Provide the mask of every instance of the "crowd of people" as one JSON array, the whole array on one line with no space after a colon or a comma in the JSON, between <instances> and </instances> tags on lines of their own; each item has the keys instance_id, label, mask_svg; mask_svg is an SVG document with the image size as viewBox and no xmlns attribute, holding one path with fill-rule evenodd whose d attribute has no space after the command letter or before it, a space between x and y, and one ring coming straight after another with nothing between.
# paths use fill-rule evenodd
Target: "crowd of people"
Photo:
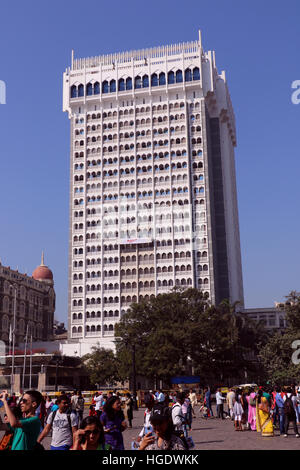
<instances>
[{"instance_id":1,"label":"crowd of people","mask_svg":"<svg viewBox=\"0 0 300 470\"><path fill-rule=\"evenodd\" d=\"M293 384L288 387L256 387L256 389L249 387L244 389L240 388L231 388L227 393L226 398L220 389L217 390L216 395L217 417L221 419L229 418L234 421L235 431L243 431L247 430L259 432L263 437L271 437L275 435L273 430L278 429L281 436L287 438L290 424L292 424L295 435L299 439L298 426L300 423L300 387L298 388ZM211 393L209 389L204 389L204 398L202 410L205 418L213 417L213 412L211 406ZM227 406L227 411L223 411L225 402Z\"/></svg>"},{"instance_id":2,"label":"crowd of people","mask_svg":"<svg viewBox=\"0 0 300 470\"><path fill-rule=\"evenodd\" d=\"M226 394L219 388L214 396L208 386L198 396L194 390L166 393L161 390L144 392L143 402L145 406L143 427L131 444L131 450L186 450L191 449L195 446L191 435L193 419L199 417L206 419L231 419L236 431L256 431L265 437L273 436L276 428L282 436L287 437L291 423L295 434L299 438L298 427L300 420L300 389L293 385L289 387L257 388L231 388ZM88 416L84 416L85 400L80 391L67 395L62 393L55 401L45 394L30 390L18 398L13 393L10 397L5 390L0 395L0 405L4 412L4 420L0 419L0 430L6 431L0 442L0 450L44 450L43 439L51 433L51 450L125 450L123 434L127 428L132 428L133 412L136 405L135 397L128 393L122 397L117 391L104 393L96 392L89 407ZM214 416L212 405L213 398L216 402L216 416Z\"/></svg>"}]
</instances>

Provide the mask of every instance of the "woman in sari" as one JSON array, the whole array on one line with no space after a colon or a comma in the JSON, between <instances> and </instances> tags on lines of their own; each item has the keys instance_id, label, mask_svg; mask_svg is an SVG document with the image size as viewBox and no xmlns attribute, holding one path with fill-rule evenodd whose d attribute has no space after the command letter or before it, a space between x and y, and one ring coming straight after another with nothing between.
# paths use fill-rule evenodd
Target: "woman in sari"
<instances>
[{"instance_id":1,"label":"woman in sari","mask_svg":"<svg viewBox=\"0 0 300 470\"><path fill-rule=\"evenodd\" d=\"M249 394L246 398L248 403L248 422L252 431L256 431L256 394L252 388L249 389Z\"/></svg>"},{"instance_id":2,"label":"woman in sari","mask_svg":"<svg viewBox=\"0 0 300 470\"><path fill-rule=\"evenodd\" d=\"M271 416L269 403L266 397L262 396L262 390L259 390L257 395L256 408L256 424L257 432L261 432L261 435L264 437L274 436L274 429Z\"/></svg>"}]
</instances>

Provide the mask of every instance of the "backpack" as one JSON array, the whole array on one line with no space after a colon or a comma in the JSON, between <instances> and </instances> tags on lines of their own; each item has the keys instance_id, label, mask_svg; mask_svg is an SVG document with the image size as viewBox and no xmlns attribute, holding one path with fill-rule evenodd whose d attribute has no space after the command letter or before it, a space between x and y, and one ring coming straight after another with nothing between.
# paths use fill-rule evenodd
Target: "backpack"
<instances>
[{"instance_id":1,"label":"backpack","mask_svg":"<svg viewBox=\"0 0 300 470\"><path fill-rule=\"evenodd\" d=\"M250 396L249 401L250 406L256 406L256 399L254 396L253 398L251 397Z\"/></svg>"},{"instance_id":2,"label":"backpack","mask_svg":"<svg viewBox=\"0 0 300 470\"><path fill-rule=\"evenodd\" d=\"M67 416L69 427L72 434L72 427L70 413L71 415L71 411L68 410L66 414L67 414ZM53 424L56 414L58 410L55 410L53 413L50 425L51 425L52 428Z\"/></svg>"},{"instance_id":3,"label":"backpack","mask_svg":"<svg viewBox=\"0 0 300 470\"><path fill-rule=\"evenodd\" d=\"M294 415L295 411L294 408L293 403L290 397L287 397L284 404L284 414L289 416Z\"/></svg>"}]
</instances>

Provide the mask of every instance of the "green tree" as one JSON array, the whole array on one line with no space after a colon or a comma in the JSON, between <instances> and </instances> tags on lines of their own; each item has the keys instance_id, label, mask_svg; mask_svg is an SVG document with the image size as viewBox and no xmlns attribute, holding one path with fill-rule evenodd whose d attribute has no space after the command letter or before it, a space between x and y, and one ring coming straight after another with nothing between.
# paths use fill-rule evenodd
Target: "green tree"
<instances>
[{"instance_id":1,"label":"green tree","mask_svg":"<svg viewBox=\"0 0 300 470\"><path fill-rule=\"evenodd\" d=\"M91 383L94 385L98 384L102 386L110 386L116 383L119 379L118 363L116 357L115 353L111 350L109 350L95 346L90 354L83 356L82 360L89 374Z\"/></svg>"},{"instance_id":2,"label":"green tree","mask_svg":"<svg viewBox=\"0 0 300 470\"><path fill-rule=\"evenodd\" d=\"M222 378L237 375L249 364L254 362L246 360L246 354L253 350L261 338L253 325L241 314L236 313L236 308L225 301L218 307L211 305L207 298L201 291L192 288L185 290L176 288L172 292L154 297L149 300L132 305L128 312L122 317L115 330L118 340L116 340L119 363L125 362L124 370L128 370L131 359L130 354L124 355L134 343L137 355L137 367L138 373L151 377L168 379L172 376L185 374L187 363L192 363L196 373L204 377L216 376Z\"/></svg>"},{"instance_id":3,"label":"green tree","mask_svg":"<svg viewBox=\"0 0 300 470\"><path fill-rule=\"evenodd\" d=\"M281 309L285 311L287 327L284 331L273 334L265 345L261 349L259 357L267 374L267 378L273 383L284 384L299 380L300 372L300 365L293 363L292 357L294 352L292 345L295 340L300 340L300 293L293 291L286 297L286 302L280 305Z\"/></svg>"}]
</instances>

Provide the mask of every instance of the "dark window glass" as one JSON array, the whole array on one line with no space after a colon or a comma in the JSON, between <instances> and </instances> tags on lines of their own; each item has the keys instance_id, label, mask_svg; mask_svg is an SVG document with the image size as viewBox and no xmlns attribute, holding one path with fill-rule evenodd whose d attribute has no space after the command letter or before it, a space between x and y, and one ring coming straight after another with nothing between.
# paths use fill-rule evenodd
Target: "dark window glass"
<instances>
[{"instance_id":1,"label":"dark window glass","mask_svg":"<svg viewBox=\"0 0 300 470\"><path fill-rule=\"evenodd\" d=\"M126 90L131 90L132 88L132 79L128 77L126 80Z\"/></svg>"},{"instance_id":2,"label":"dark window glass","mask_svg":"<svg viewBox=\"0 0 300 470\"><path fill-rule=\"evenodd\" d=\"M125 83L124 79L119 79L119 91L124 91L125 89Z\"/></svg>"},{"instance_id":3,"label":"dark window glass","mask_svg":"<svg viewBox=\"0 0 300 470\"><path fill-rule=\"evenodd\" d=\"M77 96L77 88L74 84L71 88L71 98L76 98Z\"/></svg>"},{"instance_id":4,"label":"dark window glass","mask_svg":"<svg viewBox=\"0 0 300 470\"><path fill-rule=\"evenodd\" d=\"M151 86L158 86L158 79L157 74L153 74L151 77Z\"/></svg>"},{"instance_id":5,"label":"dark window glass","mask_svg":"<svg viewBox=\"0 0 300 470\"><path fill-rule=\"evenodd\" d=\"M192 81L192 73L190 69L186 69L185 72L185 81Z\"/></svg>"},{"instance_id":6,"label":"dark window glass","mask_svg":"<svg viewBox=\"0 0 300 470\"><path fill-rule=\"evenodd\" d=\"M78 87L78 97L80 97L84 96L84 88L82 84L81 83Z\"/></svg>"},{"instance_id":7,"label":"dark window glass","mask_svg":"<svg viewBox=\"0 0 300 470\"><path fill-rule=\"evenodd\" d=\"M141 79L142 78L138 76L136 77L135 78L135 88L137 89L142 87Z\"/></svg>"},{"instance_id":8,"label":"dark window glass","mask_svg":"<svg viewBox=\"0 0 300 470\"><path fill-rule=\"evenodd\" d=\"M175 77L174 72L170 71L168 74L168 84L174 84L175 82Z\"/></svg>"},{"instance_id":9,"label":"dark window glass","mask_svg":"<svg viewBox=\"0 0 300 470\"><path fill-rule=\"evenodd\" d=\"M149 87L149 77L146 75L144 75L143 78L143 86L144 88Z\"/></svg>"},{"instance_id":10,"label":"dark window glass","mask_svg":"<svg viewBox=\"0 0 300 470\"><path fill-rule=\"evenodd\" d=\"M198 67L197 67L193 69L193 80L200 80L200 72Z\"/></svg>"},{"instance_id":11,"label":"dark window glass","mask_svg":"<svg viewBox=\"0 0 300 470\"><path fill-rule=\"evenodd\" d=\"M166 84L165 73L160 73L159 78L159 85L164 85Z\"/></svg>"},{"instance_id":12,"label":"dark window glass","mask_svg":"<svg viewBox=\"0 0 300 470\"><path fill-rule=\"evenodd\" d=\"M177 70L176 73L176 83L179 83L183 81L182 71L181 70Z\"/></svg>"},{"instance_id":13,"label":"dark window glass","mask_svg":"<svg viewBox=\"0 0 300 470\"><path fill-rule=\"evenodd\" d=\"M86 92L87 96L89 96L93 94L93 85L90 83L88 83L86 87Z\"/></svg>"},{"instance_id":14,"label":"dark window glass","mask_svg":"<svg viewBox=\"0 0 300 470\"><path fill-rule=\"evenodd\" d=\"M107 80L106 82L105 80L102 84L102 93L107 93L109 92L109 88Z\"/></svg>"},{"instance_id":15,"label":"dark window glass","mask_svg":"<svg viewBox=\"0 0 300 470\"><path fill-rule=\"evenodd\" d=\"M110 83L110 92L115 92L116 90L116 82L115 80L111 80Z\"/></svg>"}]
</instances>

